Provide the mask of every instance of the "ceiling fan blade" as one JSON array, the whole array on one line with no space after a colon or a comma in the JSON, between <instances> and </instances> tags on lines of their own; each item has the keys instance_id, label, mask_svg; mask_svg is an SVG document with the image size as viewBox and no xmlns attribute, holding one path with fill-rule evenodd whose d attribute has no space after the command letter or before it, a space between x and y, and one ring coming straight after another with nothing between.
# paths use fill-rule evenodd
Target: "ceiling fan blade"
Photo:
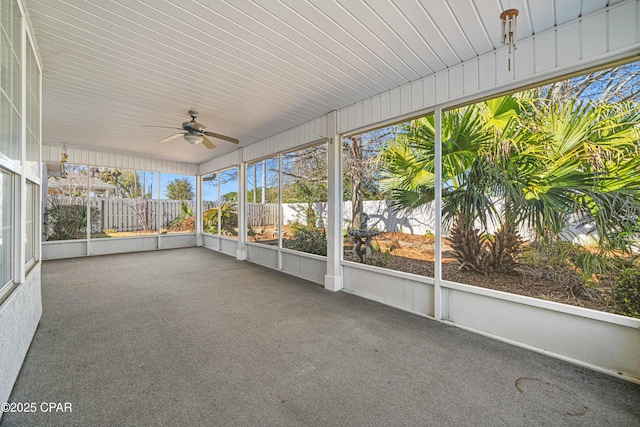
<instances>
[{"instance_id":1,"label":"ceiling fan blade","mask_svg":"<svg viewBox=\"0 0 640 427\"><path fill-rule=\"evenodd\" d=\"M214 133L212 132L205 131L204 134L211 137L227 141L232 143L239 144L239 140L238 139L223 135Z\"/></svg>"},{"instance_id":2,"label":"ceiling fan blade","mask_svg":"<svg viewBox=\"0 0 640 427\"><path fill-rule=\"evenodd\" d=\"M202 143L206 148L211 149L215 149L216 147L209 139L204 136L200 136L202 137Z\"/></svg>"},{"instance_id":3,"label":"ceiling fan blade","mask_svg":"<svg viewBox=\"0 0 640 427\"><path fill-rule=\"evenodd\" d=\"M163 139L158 142L162 143L165 143L173 140L184 135L184 133L179 133L174 135L173 135Z\"/></svg>"}]
</instances>

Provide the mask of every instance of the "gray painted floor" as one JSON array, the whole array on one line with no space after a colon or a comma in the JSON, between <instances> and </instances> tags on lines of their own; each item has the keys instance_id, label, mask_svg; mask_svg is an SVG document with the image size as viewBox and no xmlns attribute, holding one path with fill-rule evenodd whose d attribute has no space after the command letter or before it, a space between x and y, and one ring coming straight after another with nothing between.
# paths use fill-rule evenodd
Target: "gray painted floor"
<instances>
[{"instance_id":1,"label":"gray painted floor","mask_svg":"<svg viewBox=\"0 0 640 427\"><path fill-rule=\"evenodd\" d=\"M206 426L223 425L254 426L477 426L536 425L640 426L640 386L343 293L330 293L318 285L204 249L184 249L45 262L43 266L43 316L10 401L37 404L36 413L5 413L1 426ZM73 412L42 412L42 402L70 403Z\"/></svg>"}]
</instances>

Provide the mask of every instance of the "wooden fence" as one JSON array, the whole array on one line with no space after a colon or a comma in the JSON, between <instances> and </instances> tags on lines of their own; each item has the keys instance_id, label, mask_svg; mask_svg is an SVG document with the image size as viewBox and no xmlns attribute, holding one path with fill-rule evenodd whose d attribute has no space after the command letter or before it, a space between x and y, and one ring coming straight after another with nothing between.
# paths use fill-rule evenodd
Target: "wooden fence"
<instances>
[{"instance_id":1,"label":"wooden fence","mask_svg":"<svg viewBox=\"0 0 640 427\"><path fill-rule=\"evenodd\" d=\"M155 231L158 227L157 217L161 215L160 227L166 227L183 213L182 205L187 204L193 213L193 201L146 199L95 198L92 198L89 203L90 207L96 207L100 212L101 218L102 230L130 231L149 230Z\"/></svg>"},{"instance_id":2,"label":"wooden fence","mask_svg":"<svg viewBox=\"0 0 640 427\"><path fill-rule=\"evenodd\" d=\"M135 231L146 230L157 231L158 227L157 217L161 215L161 227L165 227L177 218L183 212L181 204L188 203L195 214L192 201L145 199L105 198L90 198L88 207L97 209L100 215L99 230L91 230L96 233L104 230L127 231ZM276 225L278 216L278 204L248 203L247 209L248 221L248 226ZM56 203L64 204L85 204L86 199L79 197L67 197L55 196ZM203 211L217 207L219 202L204 201L203 206Z\"/></svg>"},{"instance_id":3,"label":"wooden fence","mask_svg":"<svg viewBox=\"0 0 640 427\"><path fill-rule=\"evenodd\" d=\"M252 227L259 226L266 226L277 225L278 221L278 204L247 203L247 224Z\"/></svg>"},{"instance_id":4,"label":"wooden fence","mask_svg":"<svg viewBox=\"0 0 640 427\"><path fill-rule=\"evenodd\" d=\"M277 225L278 219L278 204L247 203L247 224L252 227L259 226L264 226ZM218 207L218 202L203 201L203 211L204 211Z\"/></svg>"}]
</instances>

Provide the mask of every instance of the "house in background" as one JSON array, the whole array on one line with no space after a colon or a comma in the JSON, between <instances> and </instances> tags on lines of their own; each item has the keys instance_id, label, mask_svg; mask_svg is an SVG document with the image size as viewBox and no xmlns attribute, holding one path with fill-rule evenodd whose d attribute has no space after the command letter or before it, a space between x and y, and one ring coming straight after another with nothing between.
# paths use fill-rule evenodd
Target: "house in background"
<instances>
[{"instance_id":1,"label":"house in background","mask_svg":"<svg viewBox=\"0 0 640 427\"><path fill-rule=\"evenodd\" d=\"M64 196L75 197L87 195L87 188L90 188L89 196L108 197L115 196L116 188L115 186L92 177L87 177L87 175L76 172L66 172L64 176L49 176L47 182L47 191L50 196Z\"/></svg>"}]
</instances>

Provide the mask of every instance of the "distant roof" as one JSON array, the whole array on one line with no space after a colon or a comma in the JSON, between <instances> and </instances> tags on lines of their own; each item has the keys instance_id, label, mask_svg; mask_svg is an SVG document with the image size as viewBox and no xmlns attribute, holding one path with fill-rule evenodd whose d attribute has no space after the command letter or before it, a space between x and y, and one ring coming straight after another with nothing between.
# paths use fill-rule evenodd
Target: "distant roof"
<instances>
[{"instance_id":1,"label":"distant roof","mask_svg":"<svg viewBox=\"0 0 640 427\"><path fill-rule=\"evenodd\" d=\"M87 188L87 175L74 172L68 172L66 177L62 177L50 176L48 179L48 188L58 188L62 189L66 188L83 189L83 190ZM114 190L117 188L113 185L94 178L89 178L90 188L93 191L99 190L98 191Z\"/></svg>"}]
</instances>

